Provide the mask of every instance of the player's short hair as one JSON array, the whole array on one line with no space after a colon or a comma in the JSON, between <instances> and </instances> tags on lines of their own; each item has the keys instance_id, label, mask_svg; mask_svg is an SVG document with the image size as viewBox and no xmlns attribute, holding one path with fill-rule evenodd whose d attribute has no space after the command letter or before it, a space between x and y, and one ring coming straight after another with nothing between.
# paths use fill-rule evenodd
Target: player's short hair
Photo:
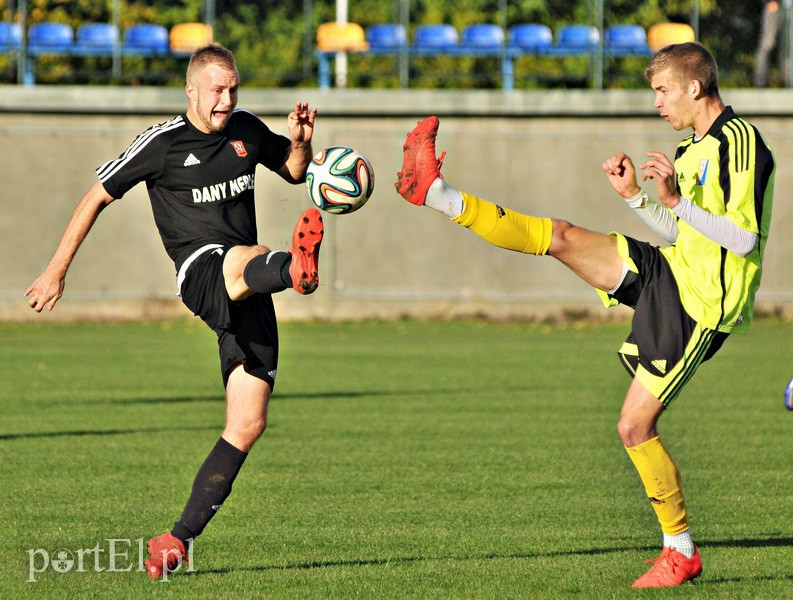
<instances>
[{"instance_id":1,"label":"player's short hair","mask_svg":"<svg viewBox=\"0 0 793 600\"><path fill-rule=\"evenodd\" d=\"M213 43L197 49L192 54L187 68L186 77L187 82L191 82L197 73L209 64L215 64L223 68L236 71L237 70L236 63L233 53L226 48L218 44Z\"/></svg>"},{"instance_id":2,"label":"player's short hair","mask_svg":"<svg viewBox=\"0 0 793 600\"><path fill-rule=\"evenodd\" d=\"M650 82L654 76L662 72L668 72L672 78L681 83L686 83L692 80L697 80L701 83L703 94L708 97L719 98L718 81L718 68L715 58L705 47L696 42L687 42L667 46L656 53L645 72L646 77Z\"/></svg>"}]
</instances>

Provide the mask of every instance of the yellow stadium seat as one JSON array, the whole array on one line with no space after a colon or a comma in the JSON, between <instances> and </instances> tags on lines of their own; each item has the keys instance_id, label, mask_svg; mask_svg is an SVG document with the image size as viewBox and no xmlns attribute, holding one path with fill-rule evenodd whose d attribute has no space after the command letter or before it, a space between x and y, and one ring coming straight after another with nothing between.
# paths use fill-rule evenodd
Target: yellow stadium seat
<instances>
[{"instance_id":1,"label":"yellow stadium seat","mask_svg":"<svg viewBox=\"0 0 793 600\"><path fill-rule=\"evenodd\" d=\"M653 51L657 51L669 45L674 44L695 41L695 35L694 31L690 25L683 23L660 23L654 25L649 28L647 36L649 48Z\"/></svg>"},{"instance_id":2,"label":"yellow stadium seat","mask_svg":"<svg viewBox=\"0 0 793 600\"><path fill-rule=\"evenodd\" d=\"M370 47L365 38L365 34L363 28L359 25L355 23L340 24L335 22L328 22L320 25L317 32L317 47L319 51L326 52L342 51L357 52L367 51Z\"/></svg>"},{"instance_id":3,"label":"yellow stadium seat","mask_svg":"<svg viewBox=\"0 0 793 600\"><path fill-rule=\"evenodd\" d=\"M213 31L211 26L203 23L194 22L192 23L183 23L173 26L170 32L170 43L171 51L175 53L191 53L201 47L212 43L213 39Z\"/></svg>"}]
</instances>

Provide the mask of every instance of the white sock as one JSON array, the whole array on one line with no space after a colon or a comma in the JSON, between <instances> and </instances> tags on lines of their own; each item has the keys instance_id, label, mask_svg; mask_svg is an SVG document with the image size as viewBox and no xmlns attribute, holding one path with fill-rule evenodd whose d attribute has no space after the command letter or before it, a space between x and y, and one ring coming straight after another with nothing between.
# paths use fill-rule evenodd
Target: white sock
<instances>
[{"instance_id":1,"label":"white sock","mask_svg":"<svg viewBox=\"0 0 793 600\"><path fill-rule=\"evenodd\" d=\"M452 218L457 218L463 211L463 198L459 191L448 185L444 179L438 177L432 184L429 189L425 201L425 205L446 215Z\"/></svg>"},{"instance_id":2,"label":"white sock","mask_svg":"<svg viewBox=\"0 0 793 600\"><path fill-rule=\"evenodd\" d=\"M688 558L691 558L694 554L695 550L693 541L689 529L682 533L674 535L663 534L663 547L672 547Z\"/></svg>"}]
</instances>

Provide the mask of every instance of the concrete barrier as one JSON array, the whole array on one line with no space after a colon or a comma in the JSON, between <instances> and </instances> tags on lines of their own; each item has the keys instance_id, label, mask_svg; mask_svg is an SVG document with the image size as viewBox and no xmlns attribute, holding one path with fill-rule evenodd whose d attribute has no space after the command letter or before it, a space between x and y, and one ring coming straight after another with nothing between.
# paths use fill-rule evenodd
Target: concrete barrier
<instances>
[{"instance_id":1,"label":"concrete barrier","mask_svg":"<svg viewBox=\"0 0 793 600\"><path fill-rule=\"evenodd\" d=\"M454 186L534 215L561 217L599 231L617 231L660 243L612 191L599 166L611 154L622 150L640 160L649 149L672 154L683 135L658 118L649 91L565 91L531 92L473 91L243 90L239 106L260 115L275 132L286 133L286 114L302 99L319 108L314 149L340 144L355 147L370 159L376 172L376 189L368 205L352 215L326 217L327 235L322 251L320 290L309 298L287 292L276 296L281 317L296 319L418 316L436 318L473 314L533 318L586 313L602 317L625 315L604 310L594 292L553 259L527 256L494 248L437 213L408 205L392 190L406 132L425 114L441 115L440 148L448 151L443 173ZM0 290L0 319L35 318L21 294L46 265L79 198L97 180L92 169L121 153L139 132L186 109L185 93L179 89L48 87L0 87ZM155 228L145 187L140 185L109 207L100 217L70 269L64 298L46 319L155 317L187 313L175 295L175 274ZM763 311L790 312L793 305L793 240L782 232L793 220L793 208L784 195L790 189L793 148L793 94L786 91L725 90L723 99L765 133L778 162L774 219L757 306ZM257 176L257 208L260 242L274 248L287 247L295 217L310 204L302 186L291 186L262 169Z\"/></svg>"}]
</instances>

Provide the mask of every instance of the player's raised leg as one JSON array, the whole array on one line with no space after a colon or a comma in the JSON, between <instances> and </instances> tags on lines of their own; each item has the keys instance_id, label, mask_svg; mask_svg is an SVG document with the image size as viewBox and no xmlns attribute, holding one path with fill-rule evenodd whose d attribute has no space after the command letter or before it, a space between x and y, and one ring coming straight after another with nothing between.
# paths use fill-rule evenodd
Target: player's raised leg
<instances>
[{"instance_id":1,"label":"player's raised leg","mask_svg":"<svg viewBox=\"0 0 793 600\"><path fill-rule=\"evenodd\" d=\"M227 291L231 300L241 300L256 292L270 294L277 293L291 287L300 294L309 294L315 291L319 283L318 268L319 252L324 233L324 227L321 215L317 209L313 208L305 211L300 217L294 228L291 248L287 251L272 251L263 246L235 246L228 251L223 264L223 271Z\"/></svg>"},{"instance_id":2,"label":"player's raised leg","mask_svg":"<svg viewBox=\"0 0 793 600\"><path fill-rule=\"evenodd\" d=\"M403 163L395 188L409 203L427 206L447 215L454 221L494 245L522 253L553 256L594 287L606 291L616 288L624 275L625 265L618 252L616 239L612 236L591 231L562 220L529 216L455 189L444 180L440 172L445 152L438 159L435 144L439 123L437 117L431 116L422 121L408 134L403 150Z\"/></svg>"}]
</instances>

